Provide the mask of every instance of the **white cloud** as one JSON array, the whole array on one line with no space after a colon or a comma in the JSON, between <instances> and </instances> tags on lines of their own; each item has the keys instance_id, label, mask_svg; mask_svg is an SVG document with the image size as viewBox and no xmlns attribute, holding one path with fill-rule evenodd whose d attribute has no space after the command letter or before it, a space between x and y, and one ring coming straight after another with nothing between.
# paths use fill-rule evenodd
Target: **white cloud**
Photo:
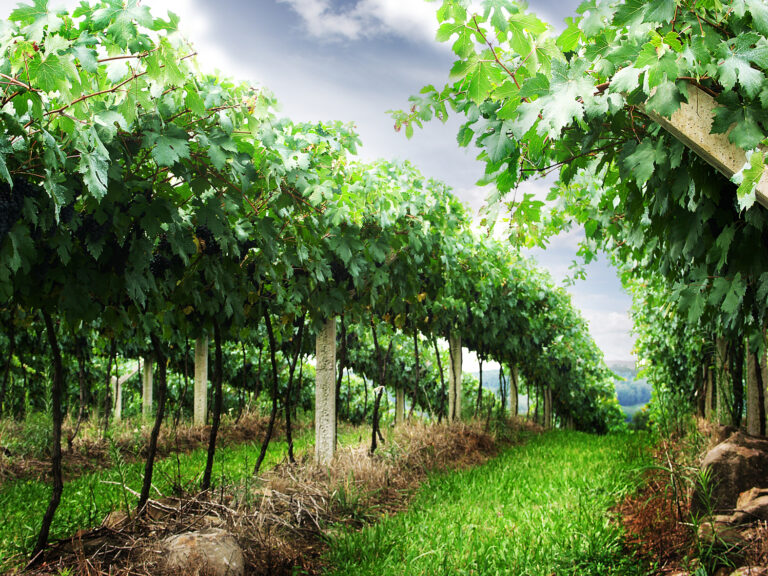
<instances>
[{"instance_id":1,"label":"white cloud","mask_svg":"<svg viewBox=\"0 0 768 576\"><path fill-rule=\"evenodd\" d=\"M277 0L291 6L302 19L309 33L317 38L359 40L365 38L384 35L390 35L433 42L437 27L437 23L435 15L436 5L416 0L359 0L353 7L335 8L333 0Z\"/></svg>"},{"instance_id":2,"label":"white cloud","mask_svg":"<svg viewBox=\"0 0 768 576\"><path fill-rule=\"evenodd\" d=\"M590 328L590 333L596 343L603 351L606 361L620 361L633 360L634 337L631 335L632 321L627 312L620 312L581 307L581 311Z\"/></svg>"}]
</instances>

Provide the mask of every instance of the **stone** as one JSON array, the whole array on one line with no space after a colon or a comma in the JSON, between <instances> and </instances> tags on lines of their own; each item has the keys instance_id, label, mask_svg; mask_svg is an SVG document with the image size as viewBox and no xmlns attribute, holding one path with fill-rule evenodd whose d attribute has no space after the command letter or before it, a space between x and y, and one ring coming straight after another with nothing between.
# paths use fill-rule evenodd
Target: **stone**
<instances>
[{"instance_id":1,"label":"stone","mask_svg":"<svg viewBox=\"0 0 768 576\"><path fill-rule=\"evenodd\" d=\"M751 489L741 493L740 494L737 501L737 509L743 509L755 502L765 497L768 497L768 488L757 488L753 487Z\"/></svg>"},{"instance_id":2,"label":"stone","mask_svg":"<svg viewBox=\"0 0 768 576\"><path fill-rule=\"evenodd\" d=\"M734 513L733 517L736 522L743 524L758 521L768 522L768 496L762 496L738 508Z\"/></svg>"},{"instance_id":3,"label":"stone","mask_svg":"<svg viewBox=\"0 0 768 576\"><path fill-rule=\"evenodd\" d=\"M736 510L739 495L754 488L768 488L768 439L748 436L740 432L735 432L723 442L714 447L705 457L702 467L709 470L711 475L711 494L712 512L731 514ZM709 513L704 503L706 499L698 487L693 500L693 512L702 515Z\"/></svg>"},{"instance_id":4,"label":"stone","mask_svg":"<svg viewBox=\"0 0 768 576\"><path fill-rule=\"evenodd\" d=\"M698 533L699 540L711 544L720 544L728 546L742 546L746 541L745 535L737 528L729 525L717 522L704 522L699 526Z\"/></svg>"},{"instance_id":5,"label":"stone","mask_svg":"<svg viewBox=\"0 0 768 576\"><path fill-rule=\"evenodd\" d=\"M754 567L741 567L734 571L730 573L730 576L768 576L768 567L752 566Z\"/></svg>"},{"instance_id":6,"label":"stone","mask_svg":"<svg viewBox=\"0 0 768 576\"><path fill-rule=\"evenodd\" d=\"M188 576L243 576L245 569L245 562L242 550L234 537L223 529L209 528L196 532L190 532L169 537L162 541L164 556L162 561L163 567L168 573L181 574Z\"/></svg>"}]
</instances>

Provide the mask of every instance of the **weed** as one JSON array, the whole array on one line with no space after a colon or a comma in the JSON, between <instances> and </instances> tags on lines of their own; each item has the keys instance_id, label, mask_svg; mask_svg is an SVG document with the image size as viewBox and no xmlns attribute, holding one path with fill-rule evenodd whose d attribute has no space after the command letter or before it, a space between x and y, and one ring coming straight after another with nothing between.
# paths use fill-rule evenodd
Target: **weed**
<instances>
[{"instance_id":1,"label":"weed","mask_svg":"<svg viewBox=\"0 0 768 576\"><path fill-rule=\"evenodd\" d=\"M126 513L128 514L130 520L130 508L128 486L127 488L129 469L128 471L128 466L119 448L111 436L108 436L109 448L109 452L113 467L118 476Z\"/></svg>"}]
</instances>

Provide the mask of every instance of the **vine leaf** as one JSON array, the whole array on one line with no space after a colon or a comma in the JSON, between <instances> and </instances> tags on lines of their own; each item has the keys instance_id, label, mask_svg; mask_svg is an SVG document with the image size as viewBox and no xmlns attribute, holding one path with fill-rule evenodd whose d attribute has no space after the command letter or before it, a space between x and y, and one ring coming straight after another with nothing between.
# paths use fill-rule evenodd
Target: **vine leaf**
<instances>
[{"instance_id":1,"label":"vine leaf","mask_svg":"<svg viewBox=\"0 0 768 576\"><path fill-rule=\"evenodd\" d=\"M742 171L733 176L733 181L740 185L737 190L739 206L742 210L750 208L754 203L756 198L755 193L757 186L762 178L765 169L763 153L757 149L748 153L748 161Z\"/></svg>"},{"instance_id":2,"label":"vine leaf","mask_svg":"<svg viewBox=\"0 0 768 576\"><path fill-rule=\"evenodd\" d=\"M190 153L188 140L184 137L176 137L165 134L149 133L145 139L145 145L154 146L152 150L152 156L159 166L169 167L182 159L188 159Z\"/></svg>"},{"instance_id":3,"label":"vine leaf","mask_svg":"<svg viewBox=\"0 0 768 576\"><path fill-rule=\"evenodd\" d=\"M647 106L648 109L654 111L663 116L670 117L679 109L683 99L675 83L670 81L665 81L658 86L654 93L648 101Z\"/></svg>"}]
</instances>

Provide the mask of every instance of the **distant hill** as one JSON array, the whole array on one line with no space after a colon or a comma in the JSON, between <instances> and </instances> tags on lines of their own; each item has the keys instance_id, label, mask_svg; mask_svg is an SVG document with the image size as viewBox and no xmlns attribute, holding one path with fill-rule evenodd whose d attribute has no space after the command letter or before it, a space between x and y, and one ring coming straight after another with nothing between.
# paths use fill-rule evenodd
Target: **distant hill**
<instances>
[{"instance_id":1,"label":"distant hill","mask_svg":"<svg viewBox=\"0 0 768 576\"><path fill-rule=\"evenodd\" d=\"M628 421L630 421L634 413L642 409L651 400L651 387L644 378L637 378L637 369L633 361L610 361L607 366L619 377L614 383L618 400L624 411ZM483 389L499 394L499 372L497 368L490 370L483 370ZM521 393L519 405L521 414L527 410L527 397ZM474 378L479 379L479 372L470 373ZM505 378L509 379L509 374L505 370Z\"/></svg>"},{"instance_id":2,"label":"distant hill","mask_svg":"<svg viewBox=\"0 0 768 576\"><path fill-rule=\"evenodd\" d=\"M637 377L637 370L634 362L620 361L608 362L608 366L619 378L615 380L615 385L618 401L624 410L628 420L631 420L633 414L650 402L652 389L645 379Z\"/></svg>"}]
</instances>

